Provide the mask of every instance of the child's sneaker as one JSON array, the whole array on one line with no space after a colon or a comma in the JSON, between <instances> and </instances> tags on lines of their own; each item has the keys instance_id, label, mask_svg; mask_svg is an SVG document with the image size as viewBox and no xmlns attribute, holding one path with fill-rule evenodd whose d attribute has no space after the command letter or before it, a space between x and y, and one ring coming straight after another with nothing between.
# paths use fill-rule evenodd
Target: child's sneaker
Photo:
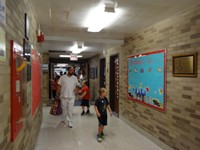
<instances>
[{"instance_id":1,"label":"child's sneaker","mask_svg":"<svg viewBox=\"0 0 200 150\"><path fill-rule=\"evenodd\" d=\"M83 111L81 114L81 116L84 116L85 112Z\"/></svg>"},{"instance_id":2,"label":"child's sneaker","mask_svg":"<svg viewBox=\"0 0 200 150\"><path fill-rule=\"evenodd\" d=\"M103 132L101 134L102 139L104 139L104 135L105 136Z\"/></svg>"},{"instance_id":3,"label":"child's sneaker","mask_svg":"<svg viewBox=\"0 0 200 150\"><path fill-rule=\"evenodd\" d=\"M101 135L97 135L97 138L98 142L102 142L102 136Z\"/></svg>"},{"instance_id":4,"label":"child's sneaker","mask_svg":"<svg viewBox=\"0 0 200 150\"><path fill-rule=\"evenodd\" d=\"M89 114L90 112L90 110L87 110L86 114Z\"/></svg>"}]
</instances>

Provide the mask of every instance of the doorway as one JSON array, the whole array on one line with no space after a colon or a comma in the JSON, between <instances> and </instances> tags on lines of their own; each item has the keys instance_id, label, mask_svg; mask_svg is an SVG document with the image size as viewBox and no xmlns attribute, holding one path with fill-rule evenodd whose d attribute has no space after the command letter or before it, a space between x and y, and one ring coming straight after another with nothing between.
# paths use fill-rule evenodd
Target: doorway
<instances>
[{"instance_id":1,"label":"doorway","mask_svg":"<svg viewBox=\"0 0 200 150\"><path fill-rule=\"evenodd\" d=\"M75 74L79 80L79 78L81 70L84 70L85 74L86 72L85 79L85 80L89 81L88 68L89 67L88 64L88 60L84 59L81 59L77 61L71 61L67 59L56 59L50 58L49 61L49 80L50 78L49 83L49 99L50 101L53 100L52 88L52 84L51 80L53 80L55 76L55 75L59 75L60 76L68 72L67 71L68 66L73 66L75 70ZM89 87L89 83L88 81L88 85Z\"/></svg>"},{"instance_id":2,"label":"doorway","mask_svg":"<svg viewBox=\"0 0 200 150\"><path fill-rule=\"evenodd\" d=\"M115 116L119 116L119 61L118 54L116 55L110 56L110 90L109 94L110 98L110 104L112 111L117 115Z\"/></svg>"},{"instance_id":3,"label":"doorway","mask_svg":"<svg viewBox=\"0 0 200 150\"><path fill-rule=\"evenodd\" d=\"M99 84L101 89L101 87L105 87L104 88L106 87L105 80L106 82L106 78L105 65L105 58L101 58L103 59L100 59L100 84Z\"/></svg>"}]
</instances>

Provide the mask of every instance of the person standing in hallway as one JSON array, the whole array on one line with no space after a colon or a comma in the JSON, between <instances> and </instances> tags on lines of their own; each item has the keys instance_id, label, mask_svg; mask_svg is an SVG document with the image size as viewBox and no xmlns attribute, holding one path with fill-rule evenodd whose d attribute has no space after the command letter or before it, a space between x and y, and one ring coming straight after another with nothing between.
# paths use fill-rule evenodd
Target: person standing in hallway
<instances>
[{"instance_id":1,"label":"person standing in hallway","mask_svg":"<svg viewBox=\"0 0 200 150\"><path fill-rule=\"evenodd\" d=\"M79 81L82 86L82 83L85 79L85 74L84 70L81 70L81 73L79 77Z\"/></svg>"},{"instance_id":2,"label":"person standing in hallway","mask_svg":"<svg viewBox=\"0 0 200 150\"><path fill-rule=\"evenodd\" d=\"M55 80L52 80L52 90L54 101L56 97L56 93L58 89L59 84L58 86L58 81L60 77L59 75L55 75L57 76L53 79Z\"/></svg>"},{"instance_id":3,"label":"person standing in hallway","mask_svg":"<svg viewBox=\"0 0 200 150\"><path fill-rule=\"evenodd\" d=\"M75 94L77 90L77 86L79 86L78 80L76 76L72 75L74 74L74 68L70 66L67 70L68 70L68 73L65 75L61 76L58 82L59 86L57 92L57 96L60 93L61 104L63 112L62 117L62 122L67 123L70 128L72 128L73 124L72 123L72 118L73 110L74 106Z\"/></svg>"},{"instance_id":4,"label":"person standing in hallway","mask_svg":"<svg viewBox=\"0 0 200 150\"><path fill-rule=\"evenodd\" d=\"M99 91L99 98L96 99L94 107L98 120L99 124L98 131L98 142L101 142L104 136L103 129L104 131L104 126L108 125L107 124L107 109L109 112L111 117L112 115L112 111L110 107L108 99L106 98L107 94L107 92L105 88L101 88Z\"/></svg>"},{"instance_id":5,"label":"person standing in hallway","mask_svg":"<svg viewBox=\"0 0 200 150\"><path fill-rule=\"evenodd\" d=\"M80 98L81 98L81 102L82 110L81 116L85 115L85 107L87 107L87 111L86 114L89 114L90 113L89 106L90 92L90 91L87 85L87 81L85 80L83 81L82 82L82 87L80 91L78 92L81 93Z\"/></svg>"}]
</instances>

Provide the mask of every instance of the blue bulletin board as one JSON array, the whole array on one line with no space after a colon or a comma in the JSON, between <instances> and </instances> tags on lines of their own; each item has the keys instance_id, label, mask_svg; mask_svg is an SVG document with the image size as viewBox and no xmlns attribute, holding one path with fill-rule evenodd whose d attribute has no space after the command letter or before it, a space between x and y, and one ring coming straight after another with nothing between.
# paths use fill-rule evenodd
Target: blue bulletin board
<instances>
[{"instance_id":1,"label":"blue bulletin board","mask_svg":"<svg viewBox=\"0 0 200 150\"><path fill-rule=\"evenodd\" d=\"M149 52L151 53L146 53L138 55L130 56L128 58L128 99L132 100L161 111L165 111L165 78L166 54L166 50L158 50L160 51Z\"/></svg>"}]
</instances>

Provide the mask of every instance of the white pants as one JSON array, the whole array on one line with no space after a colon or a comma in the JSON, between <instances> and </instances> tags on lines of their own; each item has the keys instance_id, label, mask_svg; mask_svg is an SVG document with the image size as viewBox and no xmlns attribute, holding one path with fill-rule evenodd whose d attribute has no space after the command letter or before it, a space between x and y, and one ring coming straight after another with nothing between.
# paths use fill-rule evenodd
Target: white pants
<instances>
[{"instance_id":1,"label":"white pants","mask_svg":"<svg viewBox=\"0 0 200 150\"><path fill-rule=\"evenodd\" d=\"M71 122L72 122L72 117L74 105L74 102L75 98L61 98L61 103L62 111L63 113L61 117L62 117L62 121L65 121L67 123L66 121Z\"/></svg>"}]
</instances>

